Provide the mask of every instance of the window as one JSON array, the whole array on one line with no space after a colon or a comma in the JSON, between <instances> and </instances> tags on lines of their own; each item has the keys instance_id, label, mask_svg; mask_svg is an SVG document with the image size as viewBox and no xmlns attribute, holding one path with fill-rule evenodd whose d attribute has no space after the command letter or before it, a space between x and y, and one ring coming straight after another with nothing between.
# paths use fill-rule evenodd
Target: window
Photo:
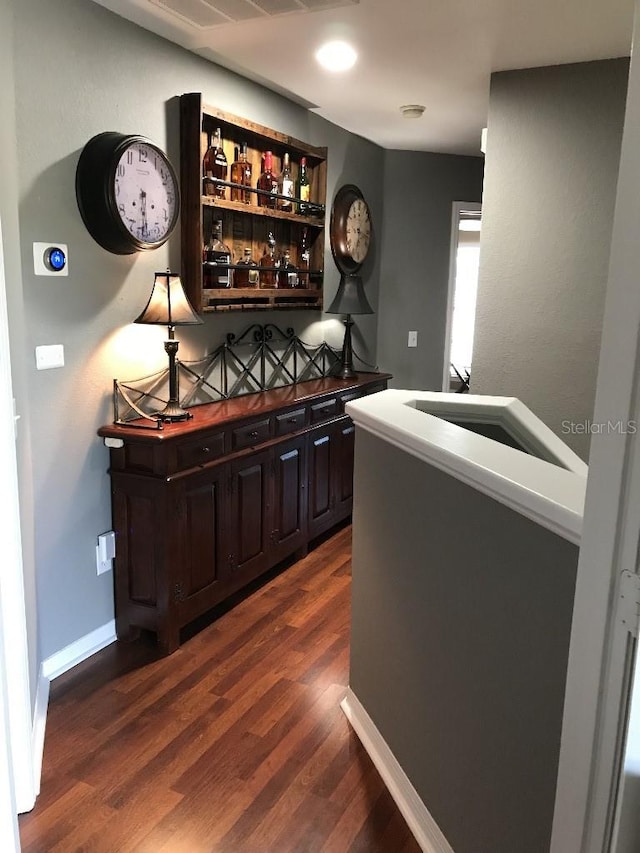
<instances>
[{"instance_id":1,"label":"window","mask_svg":"<svg viewBox=\"0 0 640 853\"><path fill-rule=\"evenodd\" d=\"M445 379L444 390L461 391L467 390L465 386L471 374L479 261L481 218L480 205L474 205L472 209L454 204L454 223L457 227L452 239L452 251L449 300L450 304L449 333L448 347L445 352L446 361L444 375Z\"/></svg>"}]
</instances>

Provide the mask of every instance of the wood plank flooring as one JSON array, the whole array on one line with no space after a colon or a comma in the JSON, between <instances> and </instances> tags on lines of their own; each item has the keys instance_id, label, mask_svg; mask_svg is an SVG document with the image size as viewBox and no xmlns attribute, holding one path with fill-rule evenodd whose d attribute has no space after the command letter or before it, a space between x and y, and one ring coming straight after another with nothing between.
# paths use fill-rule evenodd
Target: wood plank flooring
<instances>
[{"instance_id":1,"label":"wood plank flooring","mask_svg":"<svg viewBox=\"0 0 640 853\"><path fill-rule=\"evenodd\" d=\"M168 658L159 658L150 639L112 645L52 683L45 744L42 789L34 810L19 819L24 852L140 853L418 853L419 849L379 776L338 706L348 682L350 598L350 527L345 527L301 560L270 579L193 636Z\"/></svg>"}]
</instances>

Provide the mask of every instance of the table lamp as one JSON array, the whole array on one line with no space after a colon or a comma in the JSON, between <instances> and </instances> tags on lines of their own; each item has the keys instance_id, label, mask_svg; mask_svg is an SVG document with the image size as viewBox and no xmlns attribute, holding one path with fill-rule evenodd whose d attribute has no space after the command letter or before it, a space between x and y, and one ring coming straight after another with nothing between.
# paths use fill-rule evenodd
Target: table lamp
<instances>
[{"instance_id":1,"label":"table lamp","mask_svg":"<svg viewBox=\"0 0 640 853\"><path fill-rule=\"evenodd\" d=\"M169 399L164 409L154 414L159 420L171 422L190 419L193 415L181 407L178 398L178 380L176 359L179 343L175 338L175 326L182 325L201 324L202 320L194 311L185 293L179 275L167 271L156 274L153 288L147 304L142 312L133 322L142 324L163 325L168 326L168 339L163 343L169 359Z\"/></svg>"},{"instance_id":2,"label":"table lamp","mask_svg":"<svg viewBox=\"0 0 640 853\"><path fill-rule=\"evenodd\" d=\"M353 322L351 315L366 314L374 313L365 295L361 276L354 274L343 274L341 278L337 293L326 313L346 314L344 321L345 333L342 351L340 368L336 375L344 379L356 378L358 373L354 372L351 329Z\"/></svg>"}]
</instances>

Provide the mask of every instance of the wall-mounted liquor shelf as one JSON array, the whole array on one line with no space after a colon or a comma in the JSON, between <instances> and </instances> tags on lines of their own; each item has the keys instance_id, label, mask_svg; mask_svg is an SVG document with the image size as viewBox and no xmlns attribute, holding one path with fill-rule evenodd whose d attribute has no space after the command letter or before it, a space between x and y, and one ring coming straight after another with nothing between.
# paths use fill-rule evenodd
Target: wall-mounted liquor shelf
<instances>
[{"instance_id":1,"label":"wall-mounted liquor shelf","mask_svg":"<svg viewBox=\"0 0 640 853\"><path fill-rule=\"evenodd\" d=\"M322 309L327 149L311 146L290 136L203 104L201 93L188 93L180 97L182 278L189 297L196 311L284 309ZM288 251L291 265L299 271L299 287L262 287L268 277L263 274L257 288L233 287L234 276L246 248L250 248L252 260L259 264L266 251L270 232L275 239L276 258ZM259 191L257 184L266 150L273 153L273 174L280 175L285 153L289 154L292 180L296 189L293 197ZM211 286L204 254L216 221L222 220L222 241L230 250L230 263L215 266L231 279L231 287ZM221 131L222 147L228 163L227 180L204 176L203 160L217 128ZM231 180L231 166L244 143L251 177L243 183ZM305 159L310 199L301 199L297 192L301 158ZM273 271L263 260L263 272ZM308 262L303 256L306 243Z\"/></svg>"}]
</instances>

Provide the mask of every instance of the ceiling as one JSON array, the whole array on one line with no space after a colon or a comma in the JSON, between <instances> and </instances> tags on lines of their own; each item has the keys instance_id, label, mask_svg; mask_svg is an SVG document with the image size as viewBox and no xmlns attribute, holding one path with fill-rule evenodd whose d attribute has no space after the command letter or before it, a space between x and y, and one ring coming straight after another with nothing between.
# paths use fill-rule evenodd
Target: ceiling
<instances>
[{"instance_id":1,"label":"ceiling","mask_svg":"<svg viewBox=\"0 0 640 853\"><path fill-rule=\"evenodd\" d=\"M496 71L628 56L630 52L634 0L166 0L164 0L94 0L106 8L202 56L284 94L327 119L386 148L479 155L481 129L487 124L490 74ZM360 54L354 69L341 74L332 74L319 68L313 54L320 44L331 37L349 40ZM420 119L403 118L398 107L405 104L422 104L427 108Z\"/></svg>"}]
</instances>

